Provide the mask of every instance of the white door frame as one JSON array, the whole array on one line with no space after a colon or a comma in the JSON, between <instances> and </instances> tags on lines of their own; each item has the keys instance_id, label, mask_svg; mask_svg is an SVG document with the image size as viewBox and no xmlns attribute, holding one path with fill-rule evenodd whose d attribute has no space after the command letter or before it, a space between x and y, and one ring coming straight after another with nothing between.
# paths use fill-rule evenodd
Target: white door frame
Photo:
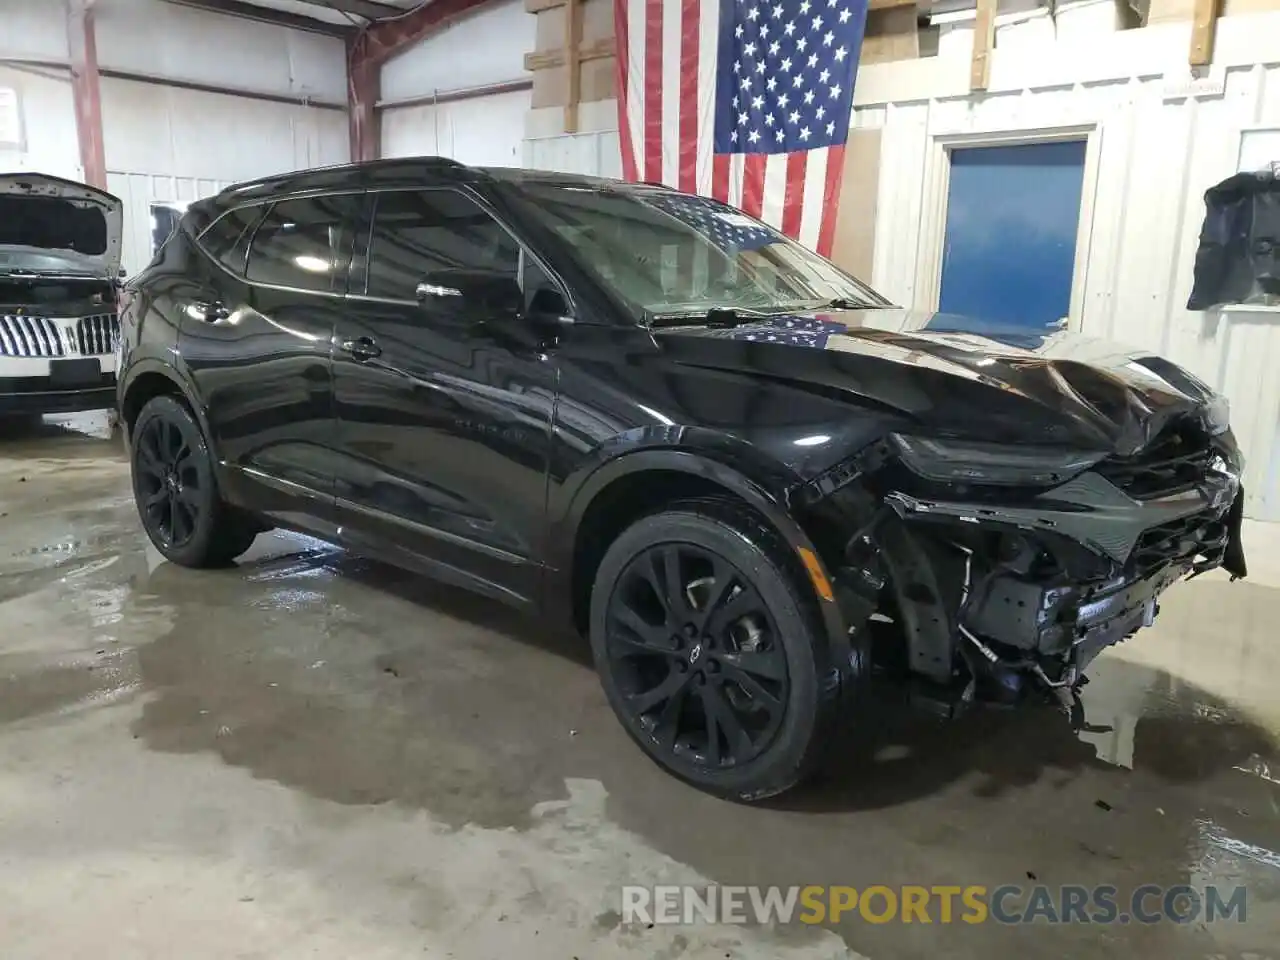
<instances>
[{"instance_id":1,"label":"white door frame","mask_svg":"<svg viewBox=\"0 0 1280 960\"><path fill-rule=\"evenodd\" d=\"M917 260L916 307L937 311L940 301L941 275L950 181L951 151L958 148L1020 145L1082 140L1086 145L1068 322L1068 329L1079 329L1086 288L1101 140L1101 124L1093 122L1025 129L931 134L926 154L924 176L923 216L920 250Z\"/></svg>"}]
</instances>

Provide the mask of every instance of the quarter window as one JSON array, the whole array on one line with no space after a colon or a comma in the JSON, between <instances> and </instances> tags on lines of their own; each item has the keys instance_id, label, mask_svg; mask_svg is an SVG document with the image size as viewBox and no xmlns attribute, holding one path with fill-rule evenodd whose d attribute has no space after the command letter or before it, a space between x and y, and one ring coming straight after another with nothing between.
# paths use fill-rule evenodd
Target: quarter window
<instances>
[{"instance_id":1,"label":"quarter window","mask_svg":"<svg viewBox=\"0 0 1280 960\"><path fill-rule=\"evenodd\" d=\"M368 295L401 300L415 300L417 287L429 274L443 270L483 271L519 279L520 245L497 221L469 197L452 190L382 192L374 195L375 208L368 257Z\"/></svg>"},{"instance_id":2,"label":"quarter window","mask_svg":"<svg viewBox=\"0 0 1280 960\"><path fill-rule=\"evenodd\" d=\"M254 234L249 253L247 276L250 281L307 290L334 292L344 292L359 198L348 195L338 195L284 201L274 204Z\"/></svg>"},{"instance_id":3,"label":"quarter window","mask_svg":"<svg viewBox=\"0 0 1280 960\"><path fill-rule=\"evenodd\" d=\"M265 210L263 205L255 204L230 210L212 224L200 237L200 242L208 252L236 274L243 276L249 240L252 236L252 228L261 218Z\"/></svg>"}]
</instances>

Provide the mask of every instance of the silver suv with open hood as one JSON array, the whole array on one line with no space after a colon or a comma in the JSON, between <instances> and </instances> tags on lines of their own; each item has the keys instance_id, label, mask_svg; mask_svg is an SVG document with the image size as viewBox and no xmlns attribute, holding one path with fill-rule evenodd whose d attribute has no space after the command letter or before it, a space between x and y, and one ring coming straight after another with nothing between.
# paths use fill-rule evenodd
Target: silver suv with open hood
<instances>
[{"instance_id":1,"label":"silver suv with open hood","mask_svg":"<svg viewBox=\"0 0 1280 960\"><path fill-rule=\"evenodd\" d=\"M118 198L94 187L43 174L0 174L0 414L48 413L113 407L118 336L117 297L123 228L122 203Z\"/></svg>"}]
</instances>

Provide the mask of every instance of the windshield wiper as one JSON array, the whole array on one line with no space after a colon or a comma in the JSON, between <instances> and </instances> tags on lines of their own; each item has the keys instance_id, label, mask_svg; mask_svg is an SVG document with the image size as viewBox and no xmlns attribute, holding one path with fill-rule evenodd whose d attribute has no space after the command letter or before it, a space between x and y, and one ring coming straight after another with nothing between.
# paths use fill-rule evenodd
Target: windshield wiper
<instances>
[{"instance_id":1,"label":"windshield wiper","mask_svg":"<svg viewBox=\"0 0 1280 960\"><path fill-rule=\"evenodd\" d=\"M874 306L868 302L856 301L850 298L842 297L835 297L820 303L817 309L853 310L870 309Z\"/></svg>"},{"instance_id":2,"label":"windshield wiper","mask_svg":"<svg viewBox=\"0 0 1280 960\"><path fill-rule=\"evenodd\" d=\"M704 313L690 313L659 315L652 318L651 326L656 327L683 326L699 324L714 328L733 328L743 323L767 318L771 314L746 308L736 307L713 306Z\"/></svg>"}]
</instances>

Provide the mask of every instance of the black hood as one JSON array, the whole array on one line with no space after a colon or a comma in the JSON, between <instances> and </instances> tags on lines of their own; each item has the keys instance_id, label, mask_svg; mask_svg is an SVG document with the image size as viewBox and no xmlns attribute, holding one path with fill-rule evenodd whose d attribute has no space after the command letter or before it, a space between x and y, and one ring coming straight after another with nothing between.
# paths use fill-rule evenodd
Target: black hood
<instances>
[{"instance_id":1,"label":"black hood","mask_svg":"<svg viewBox=\"0 0 1280 960\"><path fill-rule=\"evenodd\" d=\"M1148 352L1065 331L1006 327L954 315L891 308L796 314L749 321L729 329L694 326L654 330L661 344L675 362L790 382L803 389L846 394L942 434L972 439L1073 446L1128 455L1144 447L1169 421L1188 414L1208 418L1217 399L1209 387L1174 364Z\"/></svg>"}]
</instances>

